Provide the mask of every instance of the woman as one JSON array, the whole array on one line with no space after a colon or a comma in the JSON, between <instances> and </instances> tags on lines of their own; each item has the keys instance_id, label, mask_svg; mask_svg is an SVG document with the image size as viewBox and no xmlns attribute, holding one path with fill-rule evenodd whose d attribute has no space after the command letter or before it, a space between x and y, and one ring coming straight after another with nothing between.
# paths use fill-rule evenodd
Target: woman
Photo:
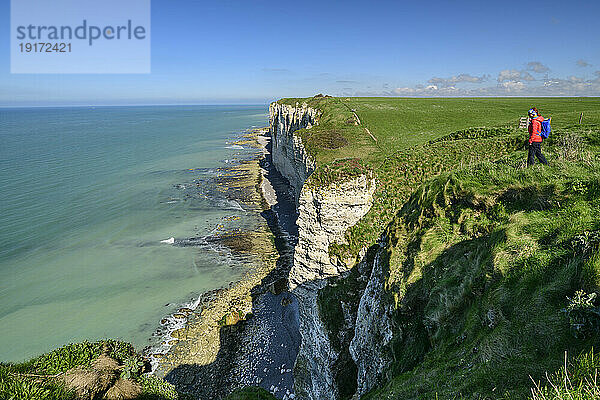
<instances>
[{"instance_id":1,"label":"woman","mask_svg":"<svg viewBox=\"0 0 600 400\"><path fill-rule=\"evenodd\" d=\"M541 146L542 142L541 131L542 126L541 122L545 119L539 115L536 106L528 111L528 114L530 119L530 123L528 127L529 137L529 147L527 164L530 166L535 164L535 157L543 164L548 165L547 161L541 151Z\"/></svg>"}]
</instances>

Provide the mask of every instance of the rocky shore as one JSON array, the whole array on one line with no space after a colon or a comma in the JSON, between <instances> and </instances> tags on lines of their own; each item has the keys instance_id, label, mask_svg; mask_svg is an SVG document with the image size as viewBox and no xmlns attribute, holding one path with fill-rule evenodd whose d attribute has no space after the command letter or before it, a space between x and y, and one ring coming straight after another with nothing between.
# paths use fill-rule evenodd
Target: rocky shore
<instances>
[{"instance_id":1,"label":"rocky shore","mask_svg":"<svg viewBox=\"0 0 600 400\"><path fill-rule=\"evenodd\" d=\"M154 373L172 383L180 390L203 399L218 399L238 388L250 385L263 387L281 399L294 399L292 371L300 343L297 300L288 290L287 280L293 259L293 248L297 242L296 211L294 196L287 180L273 167L269 129L258 129L248 133L238 144L260 148L256 158L241 163L232 169L230 179L223 181L222 188L238 198L246 210L260 214L264 223L252 232L235 232L228 236L224 234L220 243L239 253L244 253L253 260L253 267L243 279L224 288L204 294L196 310L181 310L181 317L187 320L185 326L171 333L170 351L163 355L155 355L157 367Z\"/></svg>"}]
</instances>

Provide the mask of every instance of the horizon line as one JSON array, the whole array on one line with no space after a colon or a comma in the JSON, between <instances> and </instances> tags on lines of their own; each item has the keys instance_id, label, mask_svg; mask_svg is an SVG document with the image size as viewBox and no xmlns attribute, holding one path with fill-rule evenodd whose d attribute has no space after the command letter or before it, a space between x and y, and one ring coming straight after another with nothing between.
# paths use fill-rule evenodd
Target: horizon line
<instances>
[{"instance_id":1,"label":"horizon line","mask_svg":"<svg viewBox=\"0 0 600 400\"><path fill-rule=\"evenodd\" d=\"M261 106L270 104L268 103L167 103L145 104L137 104L134 103L130 104L68 104L46 105L0 105L0 109L15 108L68 108L111 107L145 107L168 106L172 107L179 106Z\"/></svg>"},{"instance_id":2,"label":"horizon line","mask_svg":"<svg viewBox=\"0 0 600 400\"><path fill-rule=\"evenodd\" d=\"M19 108L75 108L98 107L142 107L165 106L260 106L267 105L278 100L283 99L296 98L300 99L304 98L308 99L315 96L301 97L287 97L283 96L271 101L259 102L240 102L190 103L135 103L113 104L57 104L35 105L12 105L0 104L0 109ZM547 96L525 95L483 96L380 96L376 95L364 96L349 96L339 95L337 96L330 96L336 98L375 98L418 99L480 99L503 98L600 98L600 95L555 95Z\"/></svg>"}]
</instances>

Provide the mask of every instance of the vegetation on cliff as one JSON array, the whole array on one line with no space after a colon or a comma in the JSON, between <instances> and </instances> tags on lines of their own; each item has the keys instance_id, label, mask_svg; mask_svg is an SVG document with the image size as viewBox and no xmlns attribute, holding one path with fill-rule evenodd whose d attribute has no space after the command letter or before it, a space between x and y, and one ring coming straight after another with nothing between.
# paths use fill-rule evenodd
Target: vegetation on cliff
<instances>
[{"instance_id":1,"label":"vegetation on cliff","mask_svg":"<svg viewBox=\"0 0 600 400\"><path fill-rule=\"evenodd\" d=\"M321 111L318 125L293 133L301 137L306 150L315 159L318 167L314 174L317 184L328 184L332 181L322 177L336 177L335 163L347 159L360 160L360 165L373 171L378 180L373 208L359 223L347 232L347 244L330 250L344 259L376 241L384 226L417 186L428 178L464 165L485 160L493 160L512 152L526 148L526 132L517 128L519 119L534 104L547 116L553 116L553 129L569 130L577 123L581 112L585 113L585 123L577 128L593 127L600 122L600 98L465 98L443 99L393 98L339 98L323 96L305 99L292 98L279 100L279 103L295 106L305 104ZM345 145L329 149L322 139L332 135L342 135ZM552 134L551 142L557 139Z\"/></svg>"},{"instance_id":2,"label":"vegetation on cliff","mask_svg":"<svg viewBox=\"0 0 600 400\"><path fill-rule=\"evenodd\" d=\"M583 163L555 160L551 167L519 168L519 158L508 156L494 163L482 163L441 175L421 186L393 219L385 234L387 254L385 261L386 291L395 306L393 318L396 333L390 349L396 361L389 368L393 379L369 397L424 398L523 398L529 393L532 379L539 381L546 371L555 371L561 366L565 351L574 356L599 344L598 315L593 312L595 303L581 321L571 320L565 311L576 292L595 293L600 285L600 260L598 249L600 242L600 163L596 160Z\"/></svg>"},{"instance_id":3,"label":"vegetation on cliff","mask_svg":"<svg viewBox=\"0 0 600 400\"><path fill-rule=\"evenodd\" d=\"M383 237L384 298L392 308L393 339L386 350L393 361L366 398L469 398L527 398L537 399L594 398L590 393L597 393L594 351L599 345L600 309L595 293L600 292L600 100L594 99L341 99L318 97L308 100L308 104L323 111L318 126L298 132L318 164L313 184L329 184L336 176L331 167L341 160L360 159L361 168L370 170L377 178L377 189L371 211L346 234L346 243L330 246L330 254L343 259L358 254L361 248L370 248L362 260L346 275L333 279L318 295L319 310L330 340L339 357L333 371L341 398L351 398L356 388L357 371L348 349L354 333L352 323L371 270L365 267ZM554 131L543 147L551 166L525 167L527 132L516 127L519 118L532 104L553 118ZM317 132L322 136L331 129L344 135L347 145L334 149L318 147L320 142L308 139ZM580 112L585 112L584 124L577 124ZM288 104L302 103L301 99L285 99Z\"/></svg>"},{"instance_id":4,"label":"vegetation on cliff","mask_svg":"<svg viewBox=\"0 0 600 400\"><path fill-rule=\"evenodd\" d=\"M128 399L151 400L167 400L190 399L185 395L177 392L174 386L155 376L142 374L149 367L129 343L112 340L76 343L67 345L23 363L0 363L0 398L15 400L64 400L87 399Z\"/></svg>"}]
</instances>

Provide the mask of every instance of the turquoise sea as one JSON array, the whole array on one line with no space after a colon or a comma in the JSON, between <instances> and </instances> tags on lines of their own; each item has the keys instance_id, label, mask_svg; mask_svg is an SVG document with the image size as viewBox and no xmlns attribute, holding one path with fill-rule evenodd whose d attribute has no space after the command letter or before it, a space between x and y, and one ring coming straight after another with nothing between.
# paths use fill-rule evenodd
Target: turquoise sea
<instances>
[{"instance_id":1,"label":"turquoise sea","mask_svg":"<svg viewBox=\"0 0 600 400\"><path fill-rule=\"evenodd\" d=\"M216 190L214 180L220 169L256 152L232 144L242 131L254 126L265 126L267 119L266 106L154 106L150 107L88 107L0 109L0 361L19 361L73 341L118 338L134 343L140 349L153 343L151 338L161 319L208 290L217 288L239 278L248 269L248 263L219 246L178 247L159 242L172 237L178 239L210 235L227 217L238 216L240 225L249 217L239 204Z\"/></svg>"}]
</instances>

